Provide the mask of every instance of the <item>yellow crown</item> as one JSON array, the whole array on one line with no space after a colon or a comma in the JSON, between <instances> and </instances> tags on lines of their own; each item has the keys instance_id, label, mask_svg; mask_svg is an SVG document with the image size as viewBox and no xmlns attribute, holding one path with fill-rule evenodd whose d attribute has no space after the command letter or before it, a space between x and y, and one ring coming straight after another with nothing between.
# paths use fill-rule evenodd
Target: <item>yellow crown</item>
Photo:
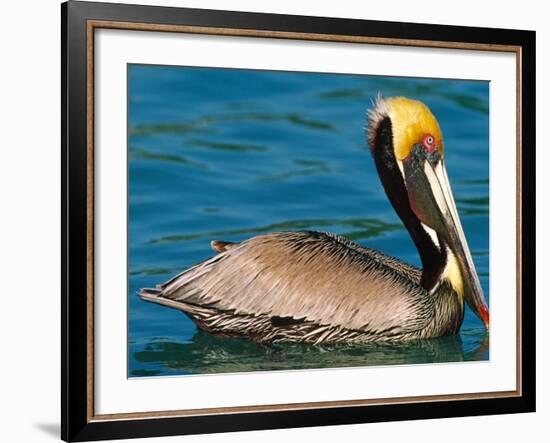
<instances>
[{"instance_id":1,"label":"yellow crown","mask_svg":"<svg viewBox=\"0 0 550 443\"><path fill-rule=\"evenodd\" d=\"M398 160L402 160L408 156L413 144L421 143L424 135L429 134L434 137L436 146L442 158L443 156L443 143L441 131L438 122L427 106L419 101L403 97L393 97L383 100L383 105L386 109L392 124L393 142L395 154Z\"/></svg>"}]
</instances>

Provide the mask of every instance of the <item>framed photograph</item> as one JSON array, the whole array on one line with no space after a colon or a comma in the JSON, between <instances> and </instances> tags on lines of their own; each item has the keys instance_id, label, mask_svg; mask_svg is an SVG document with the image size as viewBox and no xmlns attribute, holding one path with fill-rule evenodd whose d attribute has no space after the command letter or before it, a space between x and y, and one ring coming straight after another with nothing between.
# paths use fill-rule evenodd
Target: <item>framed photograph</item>
<instances>
[{"instance_id":1,"label":"framed photograph","mask_svg":"<svg viewBox=\"0 0 550 443\"><path fill-rule=\"evenodd\" d=\"M524 31L68 1L62 5L62 439L76 441L313 426L535 411L535 32Z\"/></svg>"}]
</instances>

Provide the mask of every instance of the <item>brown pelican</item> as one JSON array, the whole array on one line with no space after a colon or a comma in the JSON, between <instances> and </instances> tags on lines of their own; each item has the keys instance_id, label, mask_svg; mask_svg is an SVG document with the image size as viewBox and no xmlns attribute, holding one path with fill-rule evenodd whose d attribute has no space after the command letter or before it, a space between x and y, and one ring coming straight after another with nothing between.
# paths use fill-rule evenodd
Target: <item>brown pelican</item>
<instances>
[{"instance_id":1,"label":"brown pelican","mask_svg":"<svg viewBox=\"0 0 550 443\"><path fill-rule=\"evenodd\" d=\"M378 173L388 198L410 234L420 254L422 270L333 234L313 231L293 232L276 232L257 236L238 243L212 240L211 246L219 254L190 268L155 288L140 289L139 296L144 300L179 309L188 315L200 329L215 335L246 338L257 342L354 343L381 341L400 341L456 334L463 321L465 300L488 328L489 312L460 222L445 169L442 134L437 120L424 103L402 97L384 99L379 97L368 114L367 137Z\"/></svg>"}]
</instances>

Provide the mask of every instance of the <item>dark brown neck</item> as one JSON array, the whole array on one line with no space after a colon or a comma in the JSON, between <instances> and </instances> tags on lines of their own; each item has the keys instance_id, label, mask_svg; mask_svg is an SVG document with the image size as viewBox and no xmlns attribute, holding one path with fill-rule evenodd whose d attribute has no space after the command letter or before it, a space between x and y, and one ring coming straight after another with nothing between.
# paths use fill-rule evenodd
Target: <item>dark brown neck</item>
<instances>
[{"instance_id":1,"label":"dark brown neck","mask_svg":"<svg viewBox=\"0 0 550 443\"><path fill-rule=\"evenodd\" d=\"M375 146L372 147L375 164L385 191L391 203L407 229L419 253L422 264L422 275L420 284L429 291L437 284L445 267L447 259L447 251L442 239L438 239L439 247L422 226L410 206L403 178L398 166L393 147L391 120L387 116L379 124L374 141Z\"/></svg>"}]
</instances>

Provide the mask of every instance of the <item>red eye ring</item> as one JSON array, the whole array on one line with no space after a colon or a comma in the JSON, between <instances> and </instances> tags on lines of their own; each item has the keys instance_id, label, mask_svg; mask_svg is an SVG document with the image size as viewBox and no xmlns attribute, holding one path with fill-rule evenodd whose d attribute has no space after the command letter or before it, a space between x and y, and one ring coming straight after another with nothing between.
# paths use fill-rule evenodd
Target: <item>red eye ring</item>
<instances>
[{"instance_id":1,"label":"red eye ring","mask_svg":"<svg viewBox=\"0 0 550 443\"><path fill-rule=\"evenodd\" d=\"M435 141L434 137L430 134L425 134L422 139L422 143L425 148L430 152L433 152L435 148Z\"/></svg>"}]
</instances>

